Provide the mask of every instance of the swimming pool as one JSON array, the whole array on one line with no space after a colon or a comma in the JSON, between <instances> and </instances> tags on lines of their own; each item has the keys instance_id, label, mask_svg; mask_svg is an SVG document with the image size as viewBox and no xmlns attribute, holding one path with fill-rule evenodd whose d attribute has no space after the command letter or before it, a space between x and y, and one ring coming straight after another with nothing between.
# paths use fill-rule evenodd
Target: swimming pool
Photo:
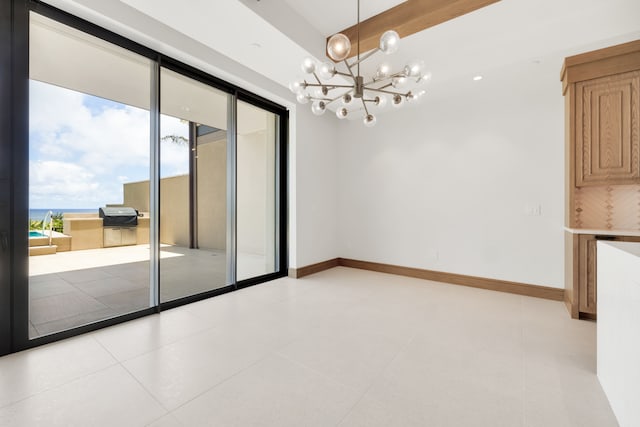
<instances>
[{"instance_id":1,"label":"swimming pool","mask_svg":"<svg viewBox=\"0 0 640 427\"><path fill-rule=\"evenodd\" d=\"M48 235L44 234L40 231L35 231L31 230L30 232L29 230L29 237L48 237Z\"/></svg>"}]
</instances>

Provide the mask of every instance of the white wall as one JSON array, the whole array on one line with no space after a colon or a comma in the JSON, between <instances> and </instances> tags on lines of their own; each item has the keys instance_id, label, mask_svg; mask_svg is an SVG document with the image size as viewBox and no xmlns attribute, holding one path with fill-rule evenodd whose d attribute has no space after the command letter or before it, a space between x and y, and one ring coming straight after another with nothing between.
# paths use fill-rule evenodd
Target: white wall
<instances>
[{"instance_id":1,"label":"white wall","mask_svg":"<svg viewBox=\"0 0 640 427\"><path fill-rule=\"evenodd\" d=\"M546 286L563 287L563 163L564 129L563 100L559 79L560 61L556 59L536 64L529 62L486 73L484 81L463 83L447 93L428 92L417 107L406 106L405 111L380 114L375 128L365 128L360 120L343 124L340 129L339 208L341 246L340 255L344 257ZM542 205L542 216L525 216L525 206Z\"/></svg>"},{"instance_id":2,"label":"white wall","mask_svg":"<svg viewBox=\"0 0 640 427\"><path fill-rule=\"evenodd\" d=\"M296 212L295 230L296 242L295 258L290 256L290 267L296 268L339 257L337 217L338 190L338 169L337 148L340 142L334 115L328 113L321 117L314 116L310 111L309 104L296 108L296 139L295 168L291 171L296 184L293 207Z\"/></svg>"}]
</instances>

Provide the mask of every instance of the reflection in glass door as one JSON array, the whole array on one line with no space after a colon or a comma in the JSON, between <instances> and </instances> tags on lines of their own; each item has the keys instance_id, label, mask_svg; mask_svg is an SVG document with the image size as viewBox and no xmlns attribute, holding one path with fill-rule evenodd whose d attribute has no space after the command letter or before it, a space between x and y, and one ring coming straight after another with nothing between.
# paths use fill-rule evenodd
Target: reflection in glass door
<instances>
[{"instance_id":1,"label":"reflection in glass door","mask_svg":"<svg viewBox=\"0 0 640 427\"><path fill-rule=\"evenodd\" d=\"M242 101L238 101L237 114L237 280L244 280L275 272L279 264L277 248L277 174L276 153L279 117L273 113Z\"/></svg>"},{"instance_id":2,"label":"reflection in glass door","mask_svg":"<svg viewBox=\"0 0 640 427\"><path fill-rule=\"evenodd\" d=\"M168 69L161 68L160 195L160 301L165 302L220 288L233 283L230 272L227 240L229 228L227 224L228 215L227 156L228 145L227 124L228 94Z\"/></svg>"},{"instance_id":3,"label":"reflection in glass door","mask_svg":"<svg viewBox=\"0 0 640 427\"><path fill-rule=\"evenodd\" d=\"M286 139L281 130L287 128L287 112L279 106L211 77L96 28L91 35L73 27L75 20L68 16L63 23L30 11L29 38L29 147L20 154L17 168L28 169L29 230L22 228L24 250L11 250L17 265L28 259L28 286L21 286L15 296L13 331L24 342L28 322L28 346L135 317L286 274ZM26 195L26 176L21 177L16 188ZM16 212L27 211L24 201ZM26 212L19 219L27 224Z\"/></svg>"},{"instance_id":4,"label":"reflection in glass door","mask_svg":"<svg viewBox=\"0 0 640 427\"><path fill-rule=\"evenodd\" d=\"M149 190L150 140L150 91L151 61L115 45L32 12L30 19L29 118L29 230L21 230L29 235L29 339L43 336L144 309L150 307Z\"/></svg>"}]
</instances>

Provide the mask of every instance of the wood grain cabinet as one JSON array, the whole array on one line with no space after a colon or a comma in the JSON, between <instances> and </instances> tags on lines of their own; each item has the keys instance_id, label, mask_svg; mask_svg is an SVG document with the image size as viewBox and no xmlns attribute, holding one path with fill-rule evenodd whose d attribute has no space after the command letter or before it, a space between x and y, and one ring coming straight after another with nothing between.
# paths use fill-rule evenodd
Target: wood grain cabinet
<instances>
[{"instance_id":1,"label":"wood grain cabinet","mask_svg":"<svg viewBox=\"0 0 640 427\"><path fill-rule=\"evenodd\" d=\"M567 232L565 243L565 301L573 318L595 318L597 313L597 256L596 231L603 239L640 241L636 236L640 228L640 90L640 40L565 58L561 73L562 87L565 100L565 225L572 232Z\"/></svg>"},{"instance_id":2,"label":"wood grain cabinet","mask_svg":"<svg viewBox=\"0 0 640 427\"><path fill-rule=\"evenodd\" d=\"M578 293L578 306L579 312L585 317L595 316L597 312L597 241L595 235L578 235L579 252L578 266L578 284L579 288Z\"/></svg>"},{"instance_id":3,"label":"wood grain cabinet","mask_svg":"<svg viewBox=\"0 0 640 427\"><path fill-rule=\"evenodd\" d=\"M576 186L623 184L640 183L640 70L575 83L575 156Z\"/></svg>"},{"instance_id":4,"label":"wood grain cabinet","mask_svg":"<svg viewBox=\"0 0 640 427\"><path fill-rule=\"evenodd\" d=\"M640 236L622 236L567 233L568 239L572 244L568 245L571 249L566 268L573 274L569 274L565 301L573 318L596 319L597 313L597 240L640 242Z\"/></svg>"}]
</instances>

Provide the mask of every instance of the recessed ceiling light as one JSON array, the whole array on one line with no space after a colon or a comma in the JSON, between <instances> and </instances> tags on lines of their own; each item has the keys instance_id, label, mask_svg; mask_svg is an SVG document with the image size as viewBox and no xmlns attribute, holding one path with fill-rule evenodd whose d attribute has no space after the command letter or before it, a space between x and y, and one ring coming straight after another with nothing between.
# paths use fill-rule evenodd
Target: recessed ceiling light
<instances>
[{"instance_id":1,"label":"recessed ceiling light","mask_svg":"<svg viewBox=\"0 0 640 427\"><path fill-rule=\"evenodd\" d=\"M483 79L483 76L479 75L473 77L473 81L479 81Z\"/></svg>"}]
</instances>

